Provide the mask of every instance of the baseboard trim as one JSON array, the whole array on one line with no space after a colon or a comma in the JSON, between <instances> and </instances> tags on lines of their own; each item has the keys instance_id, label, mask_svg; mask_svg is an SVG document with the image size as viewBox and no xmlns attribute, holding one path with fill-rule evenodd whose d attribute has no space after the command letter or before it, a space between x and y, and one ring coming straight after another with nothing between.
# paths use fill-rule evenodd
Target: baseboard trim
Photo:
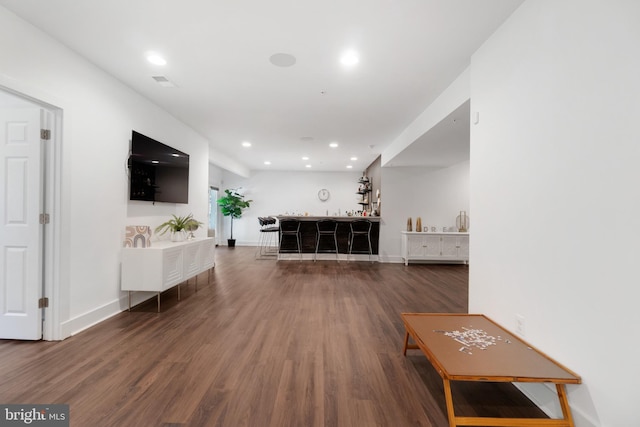
<instances>
[{"instance_id":1,"label":"baseboard trim","mask_svg":"<svg viewBox=\"0 0 640 427\"><path fill-rule=\"evenodd\" d=\"M83 331L123 311L123 300L126 308L126 297L124 297L110 302L61 323L61 338L64 339Z\"/></svg>"},{"instance_id":2,"label":"baseboard trim","mask_svg":"<svg viewBox=\"0 0 640 427\"><path fill-rule=\"evenodd\" d=\"M123 295L119 299L115 300L63 322L60 327L61 333L61 339L65 339L69 337L77 334L99 323L124 311L128 310L128 293L123 291ZM132 307L157 296L157 292L132 292L132 298L131 305Z\"/></svg>"}]
</instances>

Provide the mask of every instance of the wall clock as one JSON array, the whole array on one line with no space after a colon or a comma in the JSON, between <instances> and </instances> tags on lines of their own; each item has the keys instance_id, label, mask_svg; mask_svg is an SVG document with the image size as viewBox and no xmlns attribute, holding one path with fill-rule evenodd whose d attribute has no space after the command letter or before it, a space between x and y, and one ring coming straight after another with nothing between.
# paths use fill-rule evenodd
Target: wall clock
<instances>
[{"instance_id":1,"label":"wall clock","mask_svg":"<svg viewBox=\"0 0 640 427\"><path fill-rule=\"evenodd\" d=\"M320 201L326 201L329 199L330 195L329 191L326 189L322 189L318 191L318 197Z\"/></svg>"}]
</instances>

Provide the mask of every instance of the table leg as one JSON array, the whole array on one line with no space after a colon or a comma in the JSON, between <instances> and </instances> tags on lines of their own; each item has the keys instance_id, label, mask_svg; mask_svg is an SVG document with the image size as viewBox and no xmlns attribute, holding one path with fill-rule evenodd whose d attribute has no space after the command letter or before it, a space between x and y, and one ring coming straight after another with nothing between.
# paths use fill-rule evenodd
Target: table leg
<instances>
[{"instance_id":1,"label":"table leg","mask_svg":"<svg viewBox=\"0 0 640 427\"><path fill-rule=\"evenodd\" d=\"M403 355L407 356L406 355L407 348L408 349L419 349L420 347L416 344L410 344L408 343L410 334L408 330L406 330L405 335L403 350ZM414 340L415 342L415 337Z\"/></svg>"},{"instance_id":2,"label":"table leg","mask_svg":"<svg viewBox=\"0 0 640 427\"><path fill-rule=\"evenodd\" d=\"M444 387L444 391L448 417L449 423L449 427L456 427L454 409L451 390L450 383L449 379L443 379Z\"/></svg>"},{"instance_id":3,"label":"table leg","mask_svg":"<svg viewBox=\"0 0 640 427\"><path fill-rule=\"evenodd\" d=\"M556 388L557 392L564 418L567 422L569 427L573 427L574 423L572 417L570 408L568 403L565 386L564 384L556 384Z\"/></svg>"},{"instance_id":4,"label":"table leg","mask_svg":"<svg viewBox=\"0 0 640 427\"><path fill-rule=\"evenodd\" d=\"M409 332L407 331L406 330L405 335L403 350L403 355L406 356L407 346L408 348Z\"/></svg>"},{"instance_id":5,"label":"table leg","mask_svg":"<svg viewBox=\"0 0 640 427\"><path fill-rule=\"evenodd\" d=\"M160 312L160 292L158 292L157 295L157 310L159 314Z\"/></svg>"},{"instance_id":6,"label":"table leg","mask_svg":"<svg viewBox=\"0 0 640 427\"><path fill-rule=\"evenodd\" d=\"M181 284L178 284L177 289L177 300L179 301L181 300L180 291Z\"/></svg>"},{"instance_id":7,"label":"table leg","mask_svg":"<svg viewBox=\"0 0 640 427\"><path fill-rule=\"evenodd\" d=\"M128 291L128 311L131 311L131 291Z\"/></svg>"}]
</instances>

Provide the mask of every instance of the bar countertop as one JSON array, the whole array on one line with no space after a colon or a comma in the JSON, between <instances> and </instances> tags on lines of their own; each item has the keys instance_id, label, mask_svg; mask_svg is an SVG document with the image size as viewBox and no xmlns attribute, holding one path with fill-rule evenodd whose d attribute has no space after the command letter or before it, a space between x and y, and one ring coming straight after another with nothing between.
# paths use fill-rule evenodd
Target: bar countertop
<instances>
[{"instance_id":1,"label":"bar countertop","mask_svg":"<svg viewBox=\"0 0 640 427\"><path fill-rule=\"evenodd\" d=\"M347 222L357 220L369 220L373 222L380 222L380 216L318 216L304 215L306 216L283 215L273 216L279 220L284 219L295 219L301 221L317 221L327 219L332 219L338 221L342 221Z\"/></svg>"}]
</instances>

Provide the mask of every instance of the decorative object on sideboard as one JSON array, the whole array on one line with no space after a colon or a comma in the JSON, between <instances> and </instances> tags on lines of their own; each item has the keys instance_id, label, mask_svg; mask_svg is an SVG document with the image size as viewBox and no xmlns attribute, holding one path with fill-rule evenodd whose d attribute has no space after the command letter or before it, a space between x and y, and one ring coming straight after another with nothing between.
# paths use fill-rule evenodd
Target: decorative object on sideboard
<instances>
[{"instance_id":1,"label":"decorative object on sideboard","mask_svg":"<svg viewBox=\"0 0 640 427\"><path fill-rule=\"evenodd\" d=\"M412 231L412 219L410 216L407 221L407 231Z\"/></svg>"},{"instance_id":2,"label":"decorative object on sideboard","mask_svg":"<svg viewBox=\"0 0 640 427\"><path fill-rule=\"evenodd\" d=\"M222 215L231 217L230 236L228 240L228 247L235 247L235 240L233 237L233 219L241 219L243 210L250 207L251 200L244 200L245 195L238 193L239 189L225 189L225 195L217 200L217 203L221 208Z\"/></svg>"},{"instance_id":3,"label":"decorative object on sideboard","mask_svg":"<svg viewBox=\"0 0 640 427\"><path fill-rule=\"evenodd\" d=\"M171 241L183 241L187 239L186 231L195 231L203 223L194 219L192 214L184 216L180 216L172 215L173 218L159 225L154 231L159 235L164 235L167 231L171 231Z\"/></svg>"},{"instance_id":4,"label":"decorative object on sideboard","mask_svg":"<svg viewBox=\"0 0 640 427\"><path fill-rule=\"evenodd\" d=\"M416 229L415 227L416 232L420 232L422 229L422 224L421 217L417 217L416 220Z\"/></svg>"},{"instance_id":5,"label":"decorative object on sideboard","mask_svg":"<svg viewBox=\"0 0 640 427\"><path fill-rule=\"evenodd\" d=\"M466 213L466 211L460 211L460 214L457 216L456 221L456 226L459 232L467 232L469 227L469 218Z\"/></svg>"},{"instance_id":6,"label":"decorative object on sideboard","mask_svg":"<svg viewBox=\"0 0 640 427\"><path fill-rule=\"evenodd\" d=\"M151 230L149 226L126 226L126 230L124 243L124 247L141 248L146 248L151 246L151 243L150 239L151 235Z\"/></svg>"}]
</instances>

